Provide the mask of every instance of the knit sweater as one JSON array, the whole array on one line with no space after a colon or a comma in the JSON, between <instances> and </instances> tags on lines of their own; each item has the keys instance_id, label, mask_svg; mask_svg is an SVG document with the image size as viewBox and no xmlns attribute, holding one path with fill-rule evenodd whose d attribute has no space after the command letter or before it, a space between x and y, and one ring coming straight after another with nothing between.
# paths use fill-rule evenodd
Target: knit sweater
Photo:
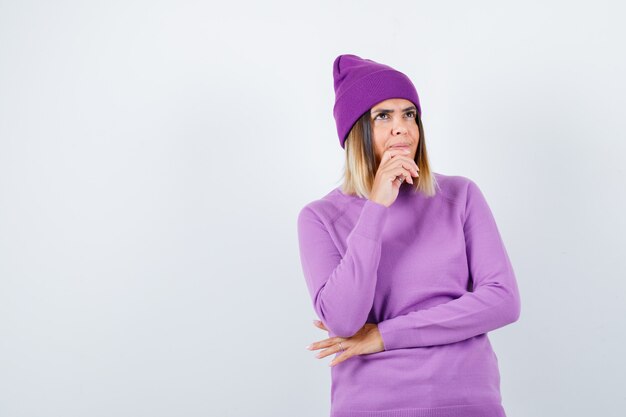
<instances>
[{"instance_id":1,"label":"knit sweater","mask_svg":"<svg viewBox=\"0 0 626 417\"><path fill-rule=\"evenodd\" d=\"M516 321L520 314L520 297L513 269L490 208L476 183L465 177L433 173L438 184L436 196L428 197L403 182L396 200L388 207L365 198L344 194L339 187L301 209L297 225L302 269L315 312L329 331L328 337L351 337L366 323L377 323L385 351L353 356L331 367L331 417L506 417L501 399L498 361L487 336L488 332Z\"/></svg>"}]
</instances>

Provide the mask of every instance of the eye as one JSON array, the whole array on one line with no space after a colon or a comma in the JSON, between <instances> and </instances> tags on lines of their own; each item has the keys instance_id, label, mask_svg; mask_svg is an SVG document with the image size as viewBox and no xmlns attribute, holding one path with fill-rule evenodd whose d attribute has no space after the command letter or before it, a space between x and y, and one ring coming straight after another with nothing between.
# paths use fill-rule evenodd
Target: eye
<instances>
[{"instance_id":1,"label":"eye","mask_svg":"<svg viewBox=\"0 0 626 417\"><path fill-rule=\"evenodd\" d=\"M407 115L413 115L410 117L415 118L415 113L414 111L410 111L405 113Z\"/></svg>"},{"instance_id":2,"label":"eye","mask_svg":"<svg viewBox=\"0 0 626 417\"><path fill-rule=\"evenodd\" d=\"M388 116L388 114L386 113L380 113L373 119L375 120L379 118L381 116Z\"/></svg>"}]
</instances>

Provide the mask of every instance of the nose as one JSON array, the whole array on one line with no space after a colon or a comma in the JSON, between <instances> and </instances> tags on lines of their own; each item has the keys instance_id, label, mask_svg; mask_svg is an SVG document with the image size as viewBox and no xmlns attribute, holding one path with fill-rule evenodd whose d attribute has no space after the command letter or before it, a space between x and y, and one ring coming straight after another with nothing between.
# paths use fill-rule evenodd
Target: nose
<instances>
[{"instance_id":1,"label":"nose","mask_svg":"<svg viewBox=\"0 0 626 417\"><path fill-rule=\"evenodd\" d=\"M393 135L399 135L407 133L407 128L401 125L396 125L398 126L394 126L392 132Z\"/></svg>"}]
</instances>

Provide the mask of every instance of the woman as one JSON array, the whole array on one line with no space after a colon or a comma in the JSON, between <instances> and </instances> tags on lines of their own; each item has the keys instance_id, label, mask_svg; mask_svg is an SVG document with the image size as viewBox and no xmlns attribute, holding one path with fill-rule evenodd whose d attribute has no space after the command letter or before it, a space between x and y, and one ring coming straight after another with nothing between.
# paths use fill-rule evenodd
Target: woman
<instances>
[{"instance_id":1,"label":"woman","mask_svg":"<svg viewBox=\"0 0 626 417\"><path fill-rule=\"evenodd\" d=\"M501 401L498 361L487 336L488 332L516 321L520 314L520 298L513 269L489 206L477 185L466 177L444 175L430 171L421 119L421 108L415 87L406 75L388 66L353 55L339 55L333 65L335 100L334 112L340 144L347 151L344 184L305 206L298 215L298 234L303 272L320 328L329 332L330 337L306 347L319 352L320 358L336 354L331 364L331 417L423 417L428 416L499 417L506 416Z\"/></svg>"}]
</instances>

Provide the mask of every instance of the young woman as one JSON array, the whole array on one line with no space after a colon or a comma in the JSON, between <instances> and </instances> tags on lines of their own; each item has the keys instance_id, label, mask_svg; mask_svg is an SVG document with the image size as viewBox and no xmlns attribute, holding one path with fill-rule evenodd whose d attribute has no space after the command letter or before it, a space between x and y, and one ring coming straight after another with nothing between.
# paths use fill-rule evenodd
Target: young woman
<instances>
[{"instance_id":1,"label":"young woman","mask_svg":"<svg viewBox=\"0 0 626 417\"><path fill-rule=\"evenodd\" d=\"M388 66L350 54L337 56L333 65L335 100L334 112L340 144L346 150L346 164L343 184L301 210L298 217L298 237L303 271L314 309L320 320L316 325L329 333L329 337L306 347L319 352L318 359L335 354L331 364L331 417L505 417L501 399L498 361L487 336L488 332L516 321L520 314L520 297L513 269L490 208L476 183L465 177L430 172L418 95L408 76Z\"/></svg>"}]
</instances>

